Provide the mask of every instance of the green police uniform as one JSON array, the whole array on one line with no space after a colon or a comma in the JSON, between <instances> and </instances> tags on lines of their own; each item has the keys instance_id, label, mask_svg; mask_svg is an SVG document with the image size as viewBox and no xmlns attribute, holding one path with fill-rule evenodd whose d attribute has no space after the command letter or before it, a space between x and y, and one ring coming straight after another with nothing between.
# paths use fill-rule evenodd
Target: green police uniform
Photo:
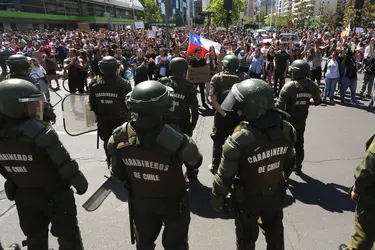
<instances>
[{"instance_id":1,"label":"green police uniform","mask_svg":"<svg viewBox=\"0 0 375 250\"><path fill-rule=\"evenodd\" d=\"M213 97L215 97L218 104L221 105L227 95L230 91L233 85L242 81L249 78L246 74L241 72L236 72L239 65L239 60L232 55L228 55L223 58L224 71L216 74L211 78L209 96L212 102ZM240 123L241 119L236 112L227 112L224 118L217 109L214 118L214 122L211 137L213 141L213 149L212 164L209 169L214 173L216 172L220 163L221 155L222 151L222 147L226 139L233 131L236 126Z\"/></svg>"},{"instance_id":2,"label":"green police uniform","mask_svg":"<svg viewBox=\"0 0 375 250\"><path fill-rule=\"evenodd\" d=\"M103 74L103 76L98 76L91 81L89 91L89 104L92 110L95 114L97 118L99 137L103 140L105 153L107 157L107 161L109 161L107 149L108 141L112 133L112 131L125 122L131 120L131 114L125 104L125 97L132 89L129 81L116 75L119 65L117 61L114 57L108 56L102 59L99 63L99 68Z\"/></svg>"},{"instance_id":3,"label":"green police uniform","mask_svg":"<svg viewBox=\"0 0 375 250\"><path fill-rule=\"evenodd\" d=\"M296 172L300 173L302 168L302 164L304 157L304 134L306 126L306 120L308 116L308 111L310 104L310 99L314 99L314 105L320 105L322 101L319 87L314 82L307 78L309 71L309 65L304 60L296 60L291 64L292 77L292 81L285 84L281 91L276 103L276 107L285 111L291 115L290 121L296 130L297 136L297 140L295 145L296 155Z\"/></svg>"},{"instance_id":4,"label":"green police uniform","mask_svg":"<svg viewBox=\"0 0 375 250\"><path fill-rule=\"evenodd\" d=\"M360 162L355 172L354 176L356 180L353 187L353 191L359 196L355 213L355 233L352 235L350 243L346 249L351 250L364 250L375 249L375 173L375 135L373 135L368 142L366 146L367 149L364 157Z\"/></svg>"},{"instance_id":5,"label":"green police uniform","mask_svg":"<svg viewBox=\"0 0 375 250\"><path fill-rule=\"evenodd\" d=\"M30 61L23 55L16 54L9 57L7 61L7 65L9 66L10 70L10 74L8 78L11 79L15 78L18 79L22 79L30 82L37 86L40 91L42 89L41 88L37 80L29 75L30 69ZM53 108L51 104L45 100L44 107L44 113L43 121L50 123L51 122L55 122L56 118L56 116L54 112L53 113Z\"/></svg>"},{"instance_id":6,"label":"green police uniform","mask_svg":"<svg viewBox=\"0 0 375 250\"><path fill-rule=\"evenodd\" d=\"M174 96L173 106L164 118L166 124L175 124L179 126L183 133L187 134L188 136L192 136L193 132L198 120L199 115L198 108L197 92L194 84L184 78L184 75L188 67L187 61L183 58L179 57L174 57L171 61L169 65L169 69L173 75L169 77L162 78L158 81L165 85L172 88Z\"/></svg>"},{"instance_id":7,"label":"green police uniform","mask_svg":"<svg viewBox=\"0 0 375 250\"><path fill-rule=\"evenodd\" d=\"M128 96L127 104L130 110L138 114L135 121L125 123L114 131L108 143L108 150L111 157L112 167L111 172L117 179L127 181L132 196L134 212L133 216L138 250L155 248L155 243L163 224L164 228L162 244L165 250L188 249L188 232L190 221L189 199L185 180L182 171L182 163L192 168L198 168L202 162L202 156L194 142L186 135L175 130L168 125L163 124L162 117L172 105L172 95L168 89L160 83L155 81L147 81L138 84Z\"/></svg>"},{"instance_id":8,"label":"green police uniform","mask_svg":"<svg viewBox=\"0 0 375 250\"><path fill-rule=\"evenodd\" d=\"M2 175L6 178L5 189L8 199L15 201L22 231L27 237L26 242L29 250L48 250L48 228L51 223L51 233L58 238L60 249L65 250L79 250L83 248L76 216L77 212L74 197L71 186L75 188L78 194L84 194L88 186L87 180L79 170L77 162L72 159L67 151L60 141L56 132L47 124L38 120L42 117L41 111L43 106L43 95L32 83L18 79L10 79L0 83L0 166Z\"/></svg>"},{"instance_id":9,"label":"green police uniform","mask_svg":"<svg viewBox=\"0 0 375 250\"><path fill-rule=\"evenodd\" d=\"M284 249L283 220L283 204L286 193L285 179L290 175L293 169L295 156L294 151L295 131L291 124L284 120L279 112L273 109L273 91L268 84L260 80L250 79L233 86L232 90L222 105L223 109L228 105L239 108L244 114L246 121L241 123L229 137L224 144L221 162L217 173L214 177L212 203L216 211L222 209L225 198L230 191L238 207L235 219L238 250L253 250L259 233L259 226L263 229L267 243L267 249ZM231 190L233 184L235 190ZM261 218L261 224L257 221Z\"/></svg>"}]
</instances>

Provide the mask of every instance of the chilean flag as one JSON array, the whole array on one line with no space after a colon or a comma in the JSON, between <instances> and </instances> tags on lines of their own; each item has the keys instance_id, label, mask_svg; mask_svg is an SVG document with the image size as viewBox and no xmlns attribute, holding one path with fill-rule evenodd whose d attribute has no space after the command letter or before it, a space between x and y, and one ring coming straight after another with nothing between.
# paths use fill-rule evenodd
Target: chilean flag
<instances>
[{"instance_id":1,"label":"chilean flag","mask_svg":"<svg viewBox=\"0 0 375 250\"><path fill-rule=\"evenodd\" d=\"M216 54L219 54L220 52L221 44L218 43L211 40L206 39L201 37L200 36L195 34L192 32L190 32L189 44L187 54L189 55L193 55L196 48L200 48L202 51L202 56L205 56L206 53L208 53L210 46L214 46Z\"/></svg>"}]
</instances>

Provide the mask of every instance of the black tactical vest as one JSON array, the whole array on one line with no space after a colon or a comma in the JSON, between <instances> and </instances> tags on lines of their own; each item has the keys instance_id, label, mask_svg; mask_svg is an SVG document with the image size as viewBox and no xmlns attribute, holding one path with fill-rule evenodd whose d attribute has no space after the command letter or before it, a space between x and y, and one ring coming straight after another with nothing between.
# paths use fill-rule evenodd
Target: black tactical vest
<instances>
[{"instance_id":1,"label":"black tactical vest","mask_svg":"<svg viewBox=\"0 0 375 250\"><path fill-rule=\"evenodd\" d=\"M240 82L244 80L244 79L245 78L241 77L235 73L227 71L222 72L218 73L220 79L219 85L220 91L218 95L217 96L217 101L219 104L223 104L222 103L230 91L233 85Z\"/></svg>"},{"instance_id":2,"label":"black tactical vest","mask_svg":"<svg viewBox=\"0 0 375 250\"><path fill-rule=\"evenodd\" d=\"M264 133L253 127L248 126L248 129L253 132L255 144L249 146L243 150L243 156L240 161L239 170L239 177L243 186L244 186L247 193L251 195L269 195L273 194L279 190L283 181L283 172L285 156L291 143L288 139L281 136L276 139L270 139L268 133L274 133L279 131L280 135L283 133L280 127L271 128L270 130L277 130Z\"/></svg>"},{"instance_id":3,"label":"black tactical vest","mask_svg":"<svg viewBox=\"0 0 375 250\"><path fill-rule=\"evenodd\" d=\"M182 171L182 162L175 156L167 153L165 149L155 144L149 148L143 148L138 144L136 132L129 123L123 124L123 133L125 133L125 140L118 142L116 141L118 153L122 160L126 168L128 179L130 182L133 193L141 196L154 198L173 197L185 193L186 189L186 183Z\"/></svg>"},{"instance_id":4,"label":"black tactical vest","mask_svg":"<svg viewBox=\"0 0 375 250\"><path fill-rule=\"evenodd\" d=\"M184 79L179 79L177 80L170 77L164 81L165 85L170 87L174 89L174 95L173 106L170 110L170 111L166 117L167 120L174 120L189 119L190 117L189 100L188 100L190 93L190 89L194 87L192 83Z\"/></svg>"},{"instance_id":5,"label":"black tactical vest","mask_svg":"<svg viewBox=\"0 0 375 250\"><path fill-rule=\"evenodd\" d=\"M46 153L44 149L38 148L30 139L22 136L22 130L19 136L0 138L0 167L2 167L9 178L20 188L38 188L48 186L60 180L60 178L57 172L54 168L52 162Z\"/></svg>"},{"instance_id":6,"label":"black tactical vest","mask_svg":"<svg viewBox=\"0 0 375 250\"><path fill-rule=\"evenodd\" d=\"M294 83L295 85L296 91L294 96L292 99L292 103L289 104L286 111L290 114L291 114L293 120L296 116L298 116L307 117L310 104L310 99L312 98L313 90L313 83L308 79L302 79L304 80L299 80Z\"/></svg>"},{"instance_id":7,"label":"black tactical vest","mask_svg":"<svg viewBox=\"0 0 375 250\"><path fill-rule=\"evenodd\" d=\"M121 119L127 117L124 121L130 119L130 113L126 106L125 102L125 98L128 93L125 92L123 86L121 86L123 79L114 76L113 78L108 79L104 79L101 77L96 78L97 83L96 83L90 88L90 92L95 96L95 100L98 114L98 122L104 121ZM107 81L112 81L114 82L104 82Z\"/></svg>"}]
</instances>

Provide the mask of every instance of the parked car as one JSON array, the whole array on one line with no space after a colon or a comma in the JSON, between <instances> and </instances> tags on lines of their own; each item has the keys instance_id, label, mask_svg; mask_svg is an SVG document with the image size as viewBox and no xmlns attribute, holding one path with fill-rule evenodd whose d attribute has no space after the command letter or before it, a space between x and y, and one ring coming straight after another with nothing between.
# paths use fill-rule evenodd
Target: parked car
<instances>
[{"instance_id":1,"label":"parked car","mask_svg":"<svg viewBox=\"0 0 375 250\"><path fill-rule=\"evenodd\" d=\"M280 36L281 36L283 41L288 41L290 37L291 39L292 37L293 42L295 45L299 45L300 43L300 39L298 35L293 33L281 33Z\"/></svg>"}]
</instances>

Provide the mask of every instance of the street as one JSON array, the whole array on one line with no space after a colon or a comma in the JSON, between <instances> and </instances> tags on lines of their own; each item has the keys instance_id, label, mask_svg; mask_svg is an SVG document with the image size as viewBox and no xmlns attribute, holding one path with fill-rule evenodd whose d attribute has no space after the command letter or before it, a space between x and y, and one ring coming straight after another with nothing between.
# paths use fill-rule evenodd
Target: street
<instances>
[{"instance_id":1,"label":"street","mask_svg":"<svg viewBox=\"0 0 375 250\"><path fill-rule=\"evenodd\" d=\"M351 235L354 231L354 218L353 213L355 206L347 194L354 180L354 170L364 153L366 140L374 131L371 124L375 121L374 114L361 108L368 105L368 101L360 101L360 105L356 107L351 105L345 106L339 104L339 99L336 99L336 106L324 105L310 108L305 135L305 158L303 169L305 174L302 178L292 174L284 211L285 249L308 250L318 249L337 250L339 243L348 243ZM99 209L91 213L85 211L81 206L109 176L101 140L100 148L96 150L96 132L75 137L71 137L64 132L62 120L61 102L55 109L58 119L54 127L64 145L79 164L81 169L89 181L89 189L85 195L81 196L76 195L79 223L85 248L90 250L101 249L135 249L130 242L127 200L126 194L120 185L105 201ZM199 173L199 181L191 185L191 220L189 240L191 250L236 250L235 241L234 220L227 219L211 210L209 200L212 175L207 168L211 161L212 151L212 141L210 135L214 117L205 111L204 116L200 116L197 127L193 136L205 159ZM14 242L20 242L26 239L19 227L17 213L12 201L2 200L0 204L0 241L6 246ZM256 249L266 249L264 237L260 234ZM50 236L50 247L57 249L57 239ZM163 249L161 245L161 237L158 238L156 250ZM362 85L363 75L359 75L358 88ZM57 102L57 96L51 93L52 103ZM67 94L65 90L60 90L59 95ZM0 179L0 184L2 189L4 180Z\"/></svg>"}]
</instances>

